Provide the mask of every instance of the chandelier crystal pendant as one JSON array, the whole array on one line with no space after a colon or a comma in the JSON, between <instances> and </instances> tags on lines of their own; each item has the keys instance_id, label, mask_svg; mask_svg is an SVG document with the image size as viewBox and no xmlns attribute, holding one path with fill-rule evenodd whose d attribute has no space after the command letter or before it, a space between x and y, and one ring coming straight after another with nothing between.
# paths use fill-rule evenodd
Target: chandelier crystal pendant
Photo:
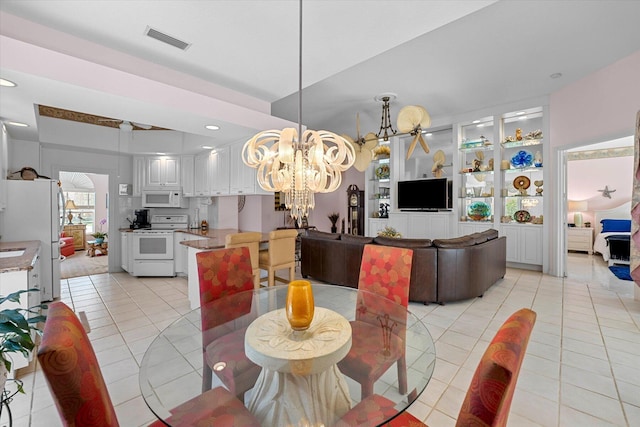
<instances>
[{"instance_id":1,"label":"chandelier crystal pendant","mask_svg":"<svg viewBox=\"0 0 640 427\"><path fill-rule=\"evenodd\" d=\"M355 160L355 149L343 137L325 130L302 130L302 0L300 0L299 33L299 88L298 129L288 128L281 130L271 130L260 132L247 141L243 147L242 158L246 165L257 169L257 182L263 190L284 193L285 207L291 210L291 217L300 224L315 206L314 194L332 192L340 187L343 172L353 165Z\"/></svg>"}]
</instances>

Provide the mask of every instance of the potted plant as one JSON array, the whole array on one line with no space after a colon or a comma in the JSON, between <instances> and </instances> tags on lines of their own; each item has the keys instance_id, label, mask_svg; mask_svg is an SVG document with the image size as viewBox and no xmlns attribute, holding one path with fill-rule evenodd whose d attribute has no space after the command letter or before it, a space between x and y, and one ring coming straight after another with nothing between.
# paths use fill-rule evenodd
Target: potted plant
<instances>
[{"instance_id":1,"label":"potted plant","mask_svg":"<svg viewBox=\"0 0 640 427\"><path fill-rule=\"evenodd\" d=\"M5 384L8 374L11 370L12 363L9 353L20 353L26 357L28 357L30 351L34 349L35 345L32 334L35 331L37 335L41 334L41 330L37 327L37 323L45 321L46 317L40 314L40 309L47 309L46 305L41 304L27 309L18 307L0 310L0 391L4 389ZM0 296L0 307L7 302L19 303L21 294L28 292L39 292L40 290L36 288L25 290L21 290L10 294L6 296ZM36 314L30 318L29 314Z\"/></svg>"},{"instance_id":2,"label":"potted plant","mask_svg":"<svg viewBox=\"0 0 640 427\"><path fill-rule=\"evenodd\" d=\"M102 232L102 226L106 224L107 220L104 218L100 220L99 225L99 230L94 232L91 234L94 238L97 244L99 244L103 243L105 238L108 237L108 233L104 232Z\"/></svg>"},{"instance_id":3,"label":"potted plant","mask_svg":"<svg viewBox=\"0 0 640 427\"><path fill-rule=\"evenodd\" d=\"M331 230L332 233L336 233L337 231L337 225L336 225L339 218L339 213L334 212L334 213L329 214L328 217L332 223Z\"/></svg>"},{"instance_id":4,"label":"potted plant","mask_svg":"<svg viewBox=\"0 0 640 427\"><path fill-rule=\"evenodd\" d=\"M402 237L400 233L392 227L388 226L387 225L384 229L378 232L378 236L385 237L398 238Z\"/></svg>"}]
</instances>

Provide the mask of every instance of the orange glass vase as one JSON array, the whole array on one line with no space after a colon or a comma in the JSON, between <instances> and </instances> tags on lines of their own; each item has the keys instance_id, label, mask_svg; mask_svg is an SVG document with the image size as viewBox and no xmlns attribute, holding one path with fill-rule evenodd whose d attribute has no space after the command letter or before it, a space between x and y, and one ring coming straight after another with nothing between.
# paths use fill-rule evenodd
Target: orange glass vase
<instances>
[{"instance_id":1,"label":"orange glass vase","mask_svg":"<svg viewBox=\"0 0 640 427\"><path fill-rule=\"evenodd\" d=\"M305 280L297 280L289 283L286 302L286 313L287 319L294 331L303 331L309 328L314 316L314 301L311 283Z\"/></svg>"}]
</instances>

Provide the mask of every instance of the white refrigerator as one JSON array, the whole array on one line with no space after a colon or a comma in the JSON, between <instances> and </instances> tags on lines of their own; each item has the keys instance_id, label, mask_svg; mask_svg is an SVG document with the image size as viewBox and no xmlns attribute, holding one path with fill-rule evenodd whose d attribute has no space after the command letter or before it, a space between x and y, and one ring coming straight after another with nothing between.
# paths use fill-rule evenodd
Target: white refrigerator
<instances>
[{"instance_id":1,"label":"white refrigerator","mask_svg":"<svg viewBox=\"0 0 640 427\"><path fill-rule=\"evenodd\" d=\"M59 239L64 217L64 198L57 181L51 180L38 179L33 181L25 180L7 180L7 207L1 216L3 220L1 235L4 242L14 241L37 240L41 242L40 258L41 262L41 301L49 301L60 297L60 254Z\"/></svg>"}]
</instances>

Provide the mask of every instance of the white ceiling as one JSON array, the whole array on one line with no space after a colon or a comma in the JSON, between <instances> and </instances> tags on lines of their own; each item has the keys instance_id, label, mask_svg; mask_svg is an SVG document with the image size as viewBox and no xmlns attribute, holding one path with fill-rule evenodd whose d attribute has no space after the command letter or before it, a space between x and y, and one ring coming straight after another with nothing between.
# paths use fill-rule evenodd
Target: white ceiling
<instances>
[{"instance_id":1,"label":"white ceiling","mask_svg":"<svg viewBox=\"0 0 640 427\"><path fill-rule=\"evenodd\" d=\"M215 145L244 140L258 130L291 126L298 118L298 2L292 0L166 1L39 1L3 0L0 4L0 76L19 83L17 88L0 88L0 119L26 122L30 128L7 127L12 138L39 141L47 121L37 117L35 103L144 123L187 133L213 137ZM362 131L378 131L382 105L373 98L384 91L398 94L391 108L393 123L401 106L415 104L426 106L436 125L450 123L455 116L489 107L547 95L640 49L640 32L637 28L640 1L495 1L305 0L303 6L303 124L355 136L355 115L359 112ZM144 36L147 25L192 44L185 52ZM214 133L203 128L210 123L220 124L221 130ZM553 80L549 75L560 72L563 76Z\"/></svg>"}]
</instances>

